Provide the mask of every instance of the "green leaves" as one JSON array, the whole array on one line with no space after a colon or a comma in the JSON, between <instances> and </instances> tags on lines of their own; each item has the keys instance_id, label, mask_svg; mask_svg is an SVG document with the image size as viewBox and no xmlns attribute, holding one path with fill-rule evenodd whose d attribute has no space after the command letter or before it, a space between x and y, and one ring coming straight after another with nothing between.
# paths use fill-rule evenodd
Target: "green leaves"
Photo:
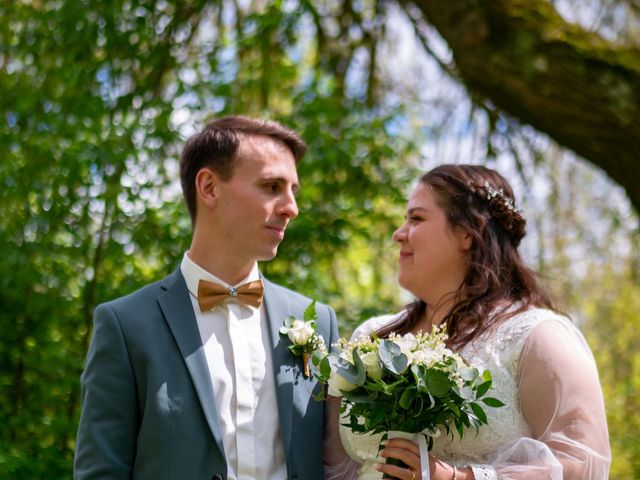
<instances>
[{"instance_id":1,"label":"green leaves","mask_svg":"<svg viewBox=\"0 0 640 480\"><path fill-rule=\"evenodd\" d=\"M399 401L399 405L404 409L408 409L412 402L417 396L417 390L414 386L410 386L403 391Z\"/></svg>"},{"instance_id":2,"label":"green leaves","mask_svg":"<svg viewBox=\"0 0 640 480\"><path fill-rule=\"evenodd\" d=\"M313 351L311 357L311 363L314 368L314 375L322 380L326 383L328 381L331 371L331 367L328 354L327 356L324 352L318 351Z\"/></svg>"},{"instance_id":3,"label":"green leaves","mask_svg":"<svg viewBox=\"0 0 640 480\"><path fill-rule=\"evenodd\" d=\"M303 315L303 320L306 321L315 321L319 318L318 317L316 309L316 301L317 300L313 299L309 306L304 310Z\"/></svg>"},{"instance_id":4,"label":"green leaves","mask_svg":"<svg viewBox=\"0 0 640 480\"><path fill-rule=\"evenodd\" d=\"M503 402L498 399L490 397L482 398L482 402L491 407L496 408L501 407L505 405Z\"/></svg>"},{"instance_id":5,"label":"green leaves","mask_svg":"<svg viewBox=\"0 0 640 480\"><path fill-rule=\"evenodd\" d=\"M349 383L355 385L361 385L364 381L366 373L364 366L360 361L359 367L349 362L337 354L331 353L328 357L329 364L331 369L346 380Z\"/></svg>"},{"instance_id":6,"label":"green leaves","mask_svg":"<svg viewBox=\"0 0 640 480\"><path fill-rule=\"evenodd\" d=\"M474 402L473 401L470 405L473 412L481 423L487 423L487 419L486 414L482 408L481 406Z\"/></svg>"},{"instance_id":7,"label":"green leaves","mask_svg":"<svg viewBox=\"0 0 640 480\"><path fill-rule=\"evenodd\" d=\"M493 381L489 380L481 384L477 387L477 393L478 397L481 397L486 394L489 389L491 388L492 382Z\"/></svg>"},{"instance_id":8,"label":"green leaves","mask_svg":"<svg viewBox=\"0 0 640 480\"><path fill-rule=\"evenodd\" d=\"M408 357L402 353L400 347L395 343L389 340L383 340L380 344L378 350L380 359L384 367L392 373L399 374L403 373L407 369L408 363Z\"/></svg>"},{"instance_id":9,"label":"green leaves","mask_svg":"<svg viewBox=\"0 0 640 480\"><path fill-rule=\"evenodd\" d=\"M429 369L426 375L426 380L428 391L431 394L436 397L442 397L446 396L451 391L452 385L449 378L447 374L441 370Z\"/></svg>"},{"instance_id":10,"label":"green leaves","mask_svg":"<svg viewBox=\"0 0 640 480\"><path fill-rule=\"evenodd\" d=\"M340 340L340 349L331 353L320 365L321 375L316 375L320 381L329 384L329 391L339 389L348 408L349 426L360 432L381 432L392 430L411 432L442 430L446 432L456 431L462 436L466 428L478 428L489 420L482 406L496 408L503 405L497 398L483 396L490 390L492 383L490 374L465 365L461 357L445 347L446 333L436 328L429 334L407 335L403 337L393 335L386 339L370 338L358 338L352 341ZM383 370L371 376L366 370L365 361L377 366L378 358Z\"/></svg>"}]
</instances>

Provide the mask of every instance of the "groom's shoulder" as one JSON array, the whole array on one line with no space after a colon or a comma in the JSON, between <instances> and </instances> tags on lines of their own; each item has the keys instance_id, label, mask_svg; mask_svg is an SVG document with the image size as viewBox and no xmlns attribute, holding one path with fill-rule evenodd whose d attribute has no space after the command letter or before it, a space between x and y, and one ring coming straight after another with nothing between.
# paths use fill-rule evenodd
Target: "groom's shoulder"
<instances>
[{"instance_id":1,"label":"groom's shoulder","mask_svg":"<svg viewBox=\"0 0 640 480\"><path fill-rule=\"evenodd\" d=\"M98 306L107 306L117 310L123 309L130 310L135 310L145 306L154 304L157 297L165 291L176 281L180 279L179 272L174 272L162 279L145 285L126 295L109 300Z\"/></svg>"},{"instance_id":2,"label":"groom's shoulder","mask_svg":"<svg viewBox=\"0 0 640 480\"><path fill-rule=\"evenodd\" d=\"M303 309L309 306L313 299L289 288L275 283L263 277L263 281L267 287L269 289L278 297L286 298L288 302ZM320 315L321 311L326 309L333 312L332 308L329 305L316 301L316 309Z\"/></svg>"},{"instance_id":3,"label":"groom's shoulder","mask_svg":"<svg viewBox=\"0 0 640 480\"><path fill-rule=\"evenodd\" d=\"M267 287L273 289L273 291L280 295L285 295L288 297L302 301L305 300L310 301L311 299L301 293L279 284L273 282L266 277L262 277L262 281L264 282Z\"/></svg>"}]
</instances>

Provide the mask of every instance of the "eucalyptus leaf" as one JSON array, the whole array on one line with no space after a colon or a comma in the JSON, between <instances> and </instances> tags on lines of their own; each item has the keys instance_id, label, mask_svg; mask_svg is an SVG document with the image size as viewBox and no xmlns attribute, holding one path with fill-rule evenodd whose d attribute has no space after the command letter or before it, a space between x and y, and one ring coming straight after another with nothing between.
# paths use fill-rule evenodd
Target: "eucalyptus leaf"
<instances>
[{"instance_id":1,"label":"eucalyptus leaf","mask_svg":"<svg viewBox=\"0 0 640 480\"><path fill-rule=\"evenodd\" d=\"M366 368L360 357L359 353L356 348L353 352L354 364L356 371L356 384L361 385L365 383L366 379Z\"/></svg>"},{"instance_id":2,"label":"eucalyptus leaf","mask_svg":"<svg viewBox=\"0 0 640 480\"><path fill-rule=\"evenodd\" d=\"M473 389L467 386L464 386L458 390L458 392L459 396L465 400L469 401L474 399L476 398L476 394Z\"/></svg>"},{"instance_id":3,"label":"eucalyptus leaf","mask_svg":"<svg viewBox=\"0 0 640 480\"><path fill-rule=\"evenodd\" d=\"M427 367L424 365L412 365L410 368L416 383L416 385L419 391L428 391L426 379L426 375Z\"/></svg>"},{"instance_id":4,"label":"eucalyptus leaf","mask_svg":"<svg viewBox=\"0 0 640 480\"><path fill-rule=\"evenodd\" d=\"M328 356L328 361L332 371L341 376L349 383L354 385L358 385L358 379L359 377L355 365L354 365L341 357L336 353L330 353Z\"/></svg>"},{"instance_id":5,"label":"eucalyptus leaf","mask_svg":"<svg viewBox=\"0 0 640 480\"><path fill-rule=\"evenodd\" d=\"M400 347L395 343L389 340L385 339L379 345L378 351L381 362L386 369L391 372L398 375L403 373L407 369L408 363L408 359L406 355L402 353Z\"/></svg>"},{"instance_id":6,"label":"eucalyptus leaf","mask_svg":"<svg viewBox=\"0 0 640 480\"><path fill-rule=\"evenodd\" d=\"M459 374L463 380L468 381L472 381L476 379L479 375L479 371L475 368L469 367L463 367L458 370Z\"/></svg>"}]
</instances>

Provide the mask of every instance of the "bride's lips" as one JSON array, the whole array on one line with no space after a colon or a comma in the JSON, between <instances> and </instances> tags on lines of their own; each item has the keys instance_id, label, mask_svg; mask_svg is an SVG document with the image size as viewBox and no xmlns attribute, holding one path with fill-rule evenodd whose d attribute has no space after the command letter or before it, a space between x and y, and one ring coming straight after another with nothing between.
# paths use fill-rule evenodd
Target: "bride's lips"
<instances>
[{"instance_id":1,"label":"bride's lips","mask_svg":"<svg viewBox=\"0 0 640 480\"><path fill-rule=\"evenodd\" d=\"M408 258L412 256L414 254L411 252L401 251L400 250L399 257L400 260Z\"/></svg>"}]
</instances>

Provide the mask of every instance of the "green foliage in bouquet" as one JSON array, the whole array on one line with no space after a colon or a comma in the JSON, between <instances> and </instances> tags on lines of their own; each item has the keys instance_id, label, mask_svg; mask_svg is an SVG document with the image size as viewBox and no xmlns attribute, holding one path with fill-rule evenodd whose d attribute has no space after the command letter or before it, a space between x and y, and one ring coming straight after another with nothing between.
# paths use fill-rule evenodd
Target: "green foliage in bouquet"
<instances>
[{"instance_id":1,"label":"green foliage in bouquet","mask_svg":"<svg viewBox=\"0 0 640 480\"><path fill-rule=\"evenodd\" d=\"M492 384L490 371L481 372L476 368L469 365L458 355L446 347L446 333L442 327L436 328L429 334L407 335L403 336L391 335L389 339L359 338L353 341L340 340L339 347L329 354L319 352L313 356L314 372L319 381L328 385L329 395L343 396L343 412L347 413L349 421L346 425L356 432L367 432L376 433L394 430L412 433L425 432L430 437L443 429L448 435L454 427L461 437L466 428L478 428L488 422L484 407L499 407L504 405L499 399L487 396Z\"/></svg>"}]
</instances>

